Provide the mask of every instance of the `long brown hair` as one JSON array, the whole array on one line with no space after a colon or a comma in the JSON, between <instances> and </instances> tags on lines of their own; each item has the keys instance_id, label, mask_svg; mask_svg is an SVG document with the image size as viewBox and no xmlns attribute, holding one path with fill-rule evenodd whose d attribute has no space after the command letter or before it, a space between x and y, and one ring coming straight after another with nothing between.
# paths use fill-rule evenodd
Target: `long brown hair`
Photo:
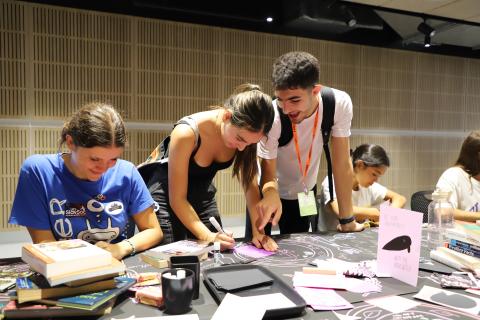
<instances>
[{"instance_id":1,"label":"long brown hair","mask_svg":"<svg viewBox=\"0 0 480 320\"><path fill-rule=\"evenodd\" d=\"M477 131L472 131L469 135L464 141L461 148L459 156L455 164L457 166L459 166L472 177L478 175L480 172L480 130L475 130Z\"/></svg>"},{"instance_id":2,"label":"long brown hair","mask_svg":"<svg viewBox=\"0 0 480 320\"><path fill-rule=\"evenodd\" d=\"M108 147L112 146L119 147L124 147L126 143L126 139L125 128L123 120L117 111L110 104L98 102L93 102L85 105L72 116L64 125L62 129L60 141L60 149L65 142L67 134L71 136L75 145L86 148L97 147Z\"/></svg>"},{"instance_id":3,"label":"long brown hair","mask_svg":"<svg viewBox=\"0 0 480 320\"><path fill-rule=\"evenodd\" d=\"M261 91L259 86L254 84L245 83L237 87L234 92L227 100L224 104L224 108L228 109L232 114L230 121L232 125L253 132L261 132L266 136L272 127L274 116L274 112L271 97ZM256 155L257 151L257 144L249 144L244 150L236 152L234 163L232 176L237 177L246 190L249 184L255 177L257 173Z\"/></svg>"}]
</instances>

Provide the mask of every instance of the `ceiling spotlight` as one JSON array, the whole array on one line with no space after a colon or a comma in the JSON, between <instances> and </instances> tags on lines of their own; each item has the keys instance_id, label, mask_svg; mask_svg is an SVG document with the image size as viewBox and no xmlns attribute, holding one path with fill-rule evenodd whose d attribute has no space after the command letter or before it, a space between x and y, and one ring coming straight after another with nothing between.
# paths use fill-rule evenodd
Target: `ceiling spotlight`
<instances>
[{"instance_id":1,"label":"ceiling spotlight","mask_svg":"<svg viewBox=\"0 0 480 320\"><path fill-rule=\"evenodd\" d=\"M269 23L273 22L273 18L272 17L268 17L267 16L266 21Z\"/></svg>"},{"instance_id":2,"label":"ceiling spotlight","mask_svg":"<svg viewBox=\"0 0 480 320\"><path fill-rule=\"evenodd\" d=\"M424 42L424 47L428 48L429 47L431 46L431 39L429 35L425 35Z\"/></svg>"},{"instance_id":3,"label":"ceiling spotlight","mask_svg":"<svg viewBox=\"0 0 480 320\"><path fill-rule=\"evenodd\" d=\"M427 36L432 37L435 35L435 29L433 28L424 21L418 25L417 30Z\"/></svg>"},{"instance_id":4,"label":"ceiling spotlight","mask_svg":"<svg viewBox=\"0 0 480 320\"><path fill-rule=\"evenodd\" d=\"M356 17L355 16L350 9L345 6L342 6L341 9L345 23L350 27L352 27L356 25L357 23Z\"/></svg>"}]
</instances>

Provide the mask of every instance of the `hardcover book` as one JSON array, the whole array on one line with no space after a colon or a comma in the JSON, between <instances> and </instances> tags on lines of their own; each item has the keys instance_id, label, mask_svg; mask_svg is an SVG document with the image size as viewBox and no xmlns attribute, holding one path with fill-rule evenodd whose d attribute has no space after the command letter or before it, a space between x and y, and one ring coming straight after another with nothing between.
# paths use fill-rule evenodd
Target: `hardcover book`
<instances>
[{"instance_id":1,"label":"hardcover book","mask_svg":"<svg viewBox=\"0 0 480 320\"><path fill-rule=\"evenodd\" d=\"M92 283L76 287L70 287L62 285L61 286L51 287L46 279L41 275L35 274L28 277L19 277L16 281L16 293L18 302L21 303L43 299L71 296L80 294L100 291L114 288L116 284L113 278Z\"/></svg>"},{"instance_id":2,"label":"hardcover book","mask_svg":"<svg viewBox=\"0 0 480 320\"><path fill-rule=\"evenodd\" d=\"M213 250L213 245L207 242L196 241L192 240L183 240L164 245L161 245L146 251L145 254L146 255L156 258L168 260L171 256L194 255L198 256L202 260L206 259L208 255L208 251Z\"/></svg>"},{"instance_id":3,"label":"hardcover book","mask_svg":"<svg viewBox=\"0 0 480 320\"><path fill-rule=\"evenodd\" d=\"M93 310L97 308L108 301L118 296L129 288L136 283L136 279L125 277L115 277L116 284L115 288L103 291L93 293L89 294L85 294L69 297L62 298L54 300L49 300L43 299L38 301L43 303L68 308L87 310Z\"/></svg>"},{"instance_id":4,"label":"hardcover book","mask_svg":"<svg viewBox=\"0 0 480 320\"><path fill-rule=\"evenodd\" d=\"M170 262L166 259L159 258L151 256L146 253L141 253L140 256L141 260L145 262L158 269L167 268L169 264L167 263Z\"/></svg>"},{"instance_id":5,"label":"hardcover book","mask_svg":"<svg viewBox=\"0 0 480 320\"><path fill-rule=\"evenodd\" d=\"M126 268L122 262L112 257L110 259L110 264L99 267L73 272L64 273L59 275L47 278L47 280L51 286L54 286L62 284L73 287L78 286L97 281L114 277L124 273Z\"/></svg>"},{"instance_id":6,"label":"hardcover book","mask_svg":"<svg viewBox=\"0 0 480 320\"><path fill-rule=\"evenodd\" d=\"M57 306L44 305L37 302L29 302L21 305L16 301L13 300L8 302L3 308L3 313L7 319L48 318L63 317L61 318L80 317L84 317L104 315L110 313L115 302L115 298L102 305L98 308L91 311L86 310L66 308Z\"/></svg>"},{"instance_id":7,"label":"hardcover book","mask_svg":"<svg viewBox=\"0 0 480 320\"><path fill-rule=\"evenodd\" d=\"M80 239L73 239L69 240L59 241L45 243L33 244L25 244L22 248L22 260L29 264L31 268L48 278L59 275L64 274L66 270L73 272L109 265L111 262L112 257L111 253L94 245Z\"/></svg>"}]
</instances>

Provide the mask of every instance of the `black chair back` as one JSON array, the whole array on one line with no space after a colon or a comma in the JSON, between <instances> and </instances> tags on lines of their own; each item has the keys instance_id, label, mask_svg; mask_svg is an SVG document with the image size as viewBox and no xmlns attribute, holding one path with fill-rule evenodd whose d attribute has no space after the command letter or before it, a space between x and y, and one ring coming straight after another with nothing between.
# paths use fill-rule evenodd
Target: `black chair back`
<instances>
[{"instance_id":1,"label":"black chair back","mask_svg":"<svg viewBox=\"0 0 480 320\"><path fill-rule=\"evenodd\" d=\"M423 213L423 222L426 223L428 222L428 206L432 200L431 195L433 192L433 190L427 190L423 191L418 191L411 195L411 210Z\"/></svg>"}]
</instances>

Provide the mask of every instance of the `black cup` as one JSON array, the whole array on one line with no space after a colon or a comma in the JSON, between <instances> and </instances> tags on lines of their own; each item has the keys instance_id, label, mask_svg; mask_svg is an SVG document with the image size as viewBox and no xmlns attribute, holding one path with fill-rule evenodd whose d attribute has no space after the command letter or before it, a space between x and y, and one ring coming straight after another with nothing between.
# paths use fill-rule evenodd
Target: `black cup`
<instances>
[{"instance_id":1,"label":"black cup","mask_svg":"<svg viewBox=\"0 0 480 320\"><path fill-rule=\"evenodd\" d=\"M171 256L170 259L170 268L183 268L191 270L194 272L194 287L193 300L198 299L199 295L200 264L198 256Z\"/></svg>"},{"instance_id":2,"label":"black cup","mask_svg":"<svg viewBox=\"0 0 480 320\"><path fill-rule=\"evenodd\" d=\"M172 268L162 272L161 276L162 288L162 292L165 308L164 312L170 314L181 314L189 312L191 309L191 303L194 290L194 274L192 270L181 268ZM176 278L182 273L184 273L184 277L180 278Z\"/></svg>"}]
</instances>

